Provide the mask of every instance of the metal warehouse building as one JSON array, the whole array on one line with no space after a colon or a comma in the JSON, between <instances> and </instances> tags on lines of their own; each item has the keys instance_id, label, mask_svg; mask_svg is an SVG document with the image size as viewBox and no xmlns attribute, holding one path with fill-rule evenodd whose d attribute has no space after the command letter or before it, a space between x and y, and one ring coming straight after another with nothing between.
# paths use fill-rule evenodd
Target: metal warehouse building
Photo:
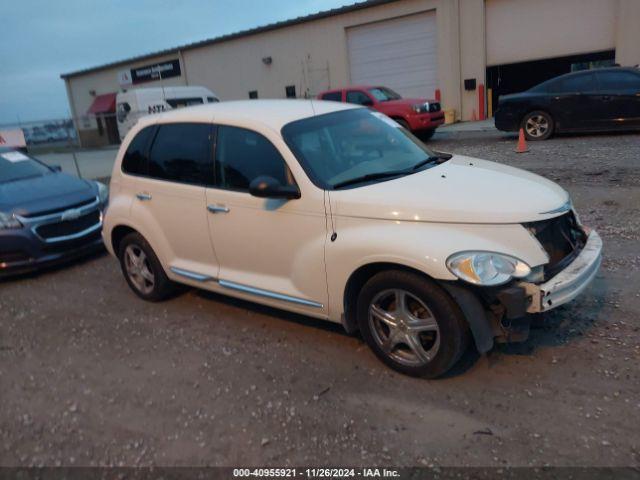
<instances>
[{"instance_id":1,"label":"metal warehouse building","mask_svg":"<svg viewBox=\"0 0 640 480\"><path fill-rule=\"evenodd\" d=\"M433 98L439 89L443 109L455 109L457 119L467 120L494 108L499 95L525 89L548 78L573 70L606 64L637 65L640 61L640 0L371 0L344 7L62 75L65 82L71 110L82 146L95 146L118 142L115 96L119 90L155 86L200 85L208 87L223 99L307 97L329 88L354 84L375 84L388 86L405 96Z\"/></svg>"}]
</instances>

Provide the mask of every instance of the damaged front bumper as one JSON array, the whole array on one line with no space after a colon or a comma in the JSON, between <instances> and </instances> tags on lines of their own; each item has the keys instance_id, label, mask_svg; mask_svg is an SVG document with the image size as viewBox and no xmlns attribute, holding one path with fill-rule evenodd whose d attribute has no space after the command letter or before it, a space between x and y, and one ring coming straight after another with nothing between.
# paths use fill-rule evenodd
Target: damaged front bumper
<instances>
[{"instance_id":1,"label":"damaged front bumper","mask_svg":"<svg viewBox=\"0 0 640 480\"><path fill-rule=\"evenodd\" d=\"M529 300L526 313L538 313L550 310L571 301L586 289L596 275L602 260L602 240L595 230L591 230L588 234L586 243L578 255L567 267L545 283L539 284L521 282L517 285L524 289Z\"/></svg>"}]
</instances>

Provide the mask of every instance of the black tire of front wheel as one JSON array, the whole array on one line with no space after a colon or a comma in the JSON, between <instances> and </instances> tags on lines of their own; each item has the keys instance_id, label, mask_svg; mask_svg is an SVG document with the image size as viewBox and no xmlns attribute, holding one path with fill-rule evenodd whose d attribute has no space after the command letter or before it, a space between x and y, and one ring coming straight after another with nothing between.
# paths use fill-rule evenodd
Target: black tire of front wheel
<instances>
[{"instance_id":1,"label":"black tire of front wheel","mask_svg":"<svg viewBox=\"0 0 640 480\"><path fill-rule=\"evenodd\" d=\"M357 305L357 319L359 328L363 338L376 355L387 365L393 369L407 375L426 378L436 378L443 375L456 364L468 346L470 337L468 324L461 310L455 301L440 287L433 281L426 277L413 272L401 270L389 270L378 273L368 280L359 293ZM435 356L428 364L421 366L409 366L401 364L388 356L379 346L374 339L368 319L370 303L378 293L385 289L402 288L418 298L428 306L435 316L440 332L440 346Z\"/></svg>"},{"instance_id":2,"label":"black tire of front wheel","mask_svg":"<svg viewBox=\"0 0 640 480\"><path fill-rule=\"evenodd\" d=\"M530 141L541 141L549 139L553 135L555 127L555 123L551 115L544 111L539 110L530 112L523 117L521 124L521 128L523 128L526 139ZM526 126L527 121L534 116L541 116L545 118L548 124L548 128L546 132L542 135L538 136L533 136L528 133Z\"/></svg>"}]
</instances>

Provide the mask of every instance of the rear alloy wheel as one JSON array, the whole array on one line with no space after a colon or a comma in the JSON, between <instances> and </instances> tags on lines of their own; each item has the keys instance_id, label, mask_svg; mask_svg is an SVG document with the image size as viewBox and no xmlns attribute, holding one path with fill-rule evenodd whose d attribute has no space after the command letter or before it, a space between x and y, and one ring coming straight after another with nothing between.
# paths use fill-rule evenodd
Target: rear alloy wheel
<instances>
[{"instance_id":1,"label":"rear alloy wheel","mask_svg":"<svg viewBox=\"0 0 640 480\"><path fill-rule=\"evenodd\" d=\"M122 271L129 286L140 297L149 301L160 301L169 297L174 291L174 284L169 280L152 248L144 238L139 233L130 233L121 242L119 248L119 257Z\"/></svg>"},{"instance_id":2,"label":"rear alloy wheel","mask_svg":"<svg viewBox=\"0 0 640 480\"><path fill-rule=\"evenodd\" d=\"M459 307L444 290L428 278L413 272L400 270L391 270L377 273L363 287L359 295L357 310L359 327L364 339L379 358L393 369L409 375L431 378L438 377L447 371L457 362L467 346L469 337L468 325Z\"/></svg>"},{"instance_id":3,"label":"rear alloy wheel","mask_svg":"<svg viewBox=\"0 0 640 480\"><path fill-rule=\"evenodd\" d=\"M533 111L526 115L523 120L522 125L527 140L546 140L553 134L554 128L554 122L550 115L542 111Z\"/></svg>"}]
</instances>

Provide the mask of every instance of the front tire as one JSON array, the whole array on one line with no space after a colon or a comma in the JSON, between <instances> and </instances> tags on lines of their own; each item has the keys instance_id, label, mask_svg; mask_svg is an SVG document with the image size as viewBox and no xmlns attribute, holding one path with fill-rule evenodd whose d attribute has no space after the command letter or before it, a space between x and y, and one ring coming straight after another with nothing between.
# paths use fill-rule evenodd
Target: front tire
<instances>
[{"instance_id":1,"label":"front tire","mask_svg":"<svg viewBox=\"0 0 640 480\"><path fill-rule=\"evenodd\" d=\"M136 231L125 236L120 243L118 256L123 274L130 288L142 299L153 302L157 302L168 298L174 291L174 285L167 277L155 253L147 241Z\"/></svg>"},{"instance_id":2,"label":"front tire","mask_svg":"<svg viewBox=\"0 0 640 480\"><path fill-rule=\"evenodd\" d=\"M428 130L423 130L418 133L417 135L419 139L423 141L427 141L431 139L435 133L436 129L426 129Z\"/></svg>"},{"instance_id":3,"label":"front tire","mask_svg":"<svg viewBox=\"0 0 640 480\"><path fill-rule=\"evenodd\" d=\"M435 378L441 376L454 366L466 349L469 341L469 332L468 325L461 310L446 292L431 280L415 273L401 270L392 270L376 274L365 284L359 295L357 306L357 319L360 330L367 344L382 361L393 369L405 374L428 378Z\"/></svg>"},{"instance_id":4,"label":"front tire","mask_svg":"<svg viewBox=\"0 0 640 480\"><path fill-rule=\"evenodd\" d=\"M550 138L554 131L554 127L555 127L553 119L547 112L541 111L532 111L523 118L521 125L524 131L526 139L531 141L544 140Z\"/></svg>"}]
</instances>

